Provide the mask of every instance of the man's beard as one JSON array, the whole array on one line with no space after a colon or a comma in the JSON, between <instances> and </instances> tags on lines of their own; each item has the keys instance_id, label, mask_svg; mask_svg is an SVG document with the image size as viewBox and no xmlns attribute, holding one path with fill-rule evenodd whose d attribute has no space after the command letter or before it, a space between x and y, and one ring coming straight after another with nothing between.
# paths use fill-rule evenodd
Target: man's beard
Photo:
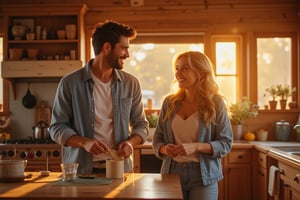
<instances>
[{"instance_id":1,"label":"man's beard","mask_svg":"<svg viewBox=\"0 0 300 200\"><path fill-rule=\"evenodd\" d=\"M123 65L119 63L119 59L113 52L112 50L108 55L107 58L108 62L112 68L119 69L119 70L123 69Z\"/></svg>"}]
</instances>

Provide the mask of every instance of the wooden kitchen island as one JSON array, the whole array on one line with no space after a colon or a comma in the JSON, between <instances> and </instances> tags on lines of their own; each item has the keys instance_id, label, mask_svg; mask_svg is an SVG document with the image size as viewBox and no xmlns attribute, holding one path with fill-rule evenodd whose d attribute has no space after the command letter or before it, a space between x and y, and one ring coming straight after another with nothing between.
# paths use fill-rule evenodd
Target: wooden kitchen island
<instances>
[{"instance_id":1,"label":"wooden kitchen island","mask_svg":"<svg viewBox=\"0 0 300 200\"><path fill-rule=\"evenodd\" d=\"M124 199L128 200L145 199L155 199L178 200L182 199L179 177L175 175L147 174L139 173L127 173L124 175L124 179L112 179L112 183L101 185L57 185L61 178L61 172L53 172L48 176L42 176L37 172L32 172L32 177L23 181L25 182L13 183L0 183L0 199L48 199L46 200L55 199L79 199L83 200L90 199L88 200L113 199Z\"/></svg>"}]
</instances>

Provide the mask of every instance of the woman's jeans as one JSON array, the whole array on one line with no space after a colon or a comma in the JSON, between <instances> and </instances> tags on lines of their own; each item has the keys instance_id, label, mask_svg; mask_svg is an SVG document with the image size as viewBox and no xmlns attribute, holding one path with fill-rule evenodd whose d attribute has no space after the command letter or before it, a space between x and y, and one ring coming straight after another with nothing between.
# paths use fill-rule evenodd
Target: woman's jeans
<instances>
[{"instance_id":1,"label":"woman's jeans","mask_svg":"<svg viewBox=\"0 0 300 200\"><path fill-rule=\"evenodd\" d=\"M171 173L174 174L178 174L180 177L181 186L184 200L217 200L218 198L218 184L217 182L210 185L204 186L202 183L201 175L200 170L200 164L196 162L180 163L173 161L171 167Z\"/></svg>"}]
</instances>

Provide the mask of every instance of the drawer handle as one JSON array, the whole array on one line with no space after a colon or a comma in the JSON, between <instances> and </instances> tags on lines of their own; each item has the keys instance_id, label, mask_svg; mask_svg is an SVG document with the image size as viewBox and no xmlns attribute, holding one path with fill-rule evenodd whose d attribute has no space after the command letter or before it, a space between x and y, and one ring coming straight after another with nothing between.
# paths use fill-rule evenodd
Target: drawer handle
<instances>
[{"instance_id":1,"label":"drawer handle","mask_svg":"<svg viewBox=\"0 0 300 200\"><path fill-rule=\"evenodd\" d=\"M264 176L264 173L260 171L258 171L258 173L260 176Z\"/></svg>"},{"instance_id":2,"label":"drawer handle","mask_svg":"<svg viewBox=\"0 0 300 200\"><path fill-rule=\"evenodd\" d=\"M294 180L294 182L299 183L300 179L300 174L296 174Z\"/></svg>"},{"instance_id":3,"label":"drawer handle","mask_svg":"<svg viewBox=\"0 0 300 200\"><path fill-rule=\"evenodd\" d=\"M239 155L238 157L239 159L243 159L245 157L243 155Z\"/></svg>"}]
</instances>

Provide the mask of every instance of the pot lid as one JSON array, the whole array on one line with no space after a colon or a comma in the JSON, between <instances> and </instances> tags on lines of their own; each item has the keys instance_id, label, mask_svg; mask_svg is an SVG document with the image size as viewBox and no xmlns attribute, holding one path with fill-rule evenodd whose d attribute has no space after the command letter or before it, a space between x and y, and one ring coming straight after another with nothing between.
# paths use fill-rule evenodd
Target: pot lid
<instances>
[{"instance_id":1,"label":"pot lid","mask_svg":"<svg viewBox=\"0 0 300 200\"><path fill-rule=\"evenodd\" d=\"M49 126L46 122L42 121L40 121L33 127L36 128L48 128Z\"/></svg>"},{"instance_id":2,"label":"pot lid","mask_svg":"<svg viewBox=\"0 0 300 200\"><path fill-rule=\"evenodd\" d=\"M284 120L281 120L277 122L274 124L279 125L288 125L289 127L290 123Z\"/></svg>"}]
</instances>

